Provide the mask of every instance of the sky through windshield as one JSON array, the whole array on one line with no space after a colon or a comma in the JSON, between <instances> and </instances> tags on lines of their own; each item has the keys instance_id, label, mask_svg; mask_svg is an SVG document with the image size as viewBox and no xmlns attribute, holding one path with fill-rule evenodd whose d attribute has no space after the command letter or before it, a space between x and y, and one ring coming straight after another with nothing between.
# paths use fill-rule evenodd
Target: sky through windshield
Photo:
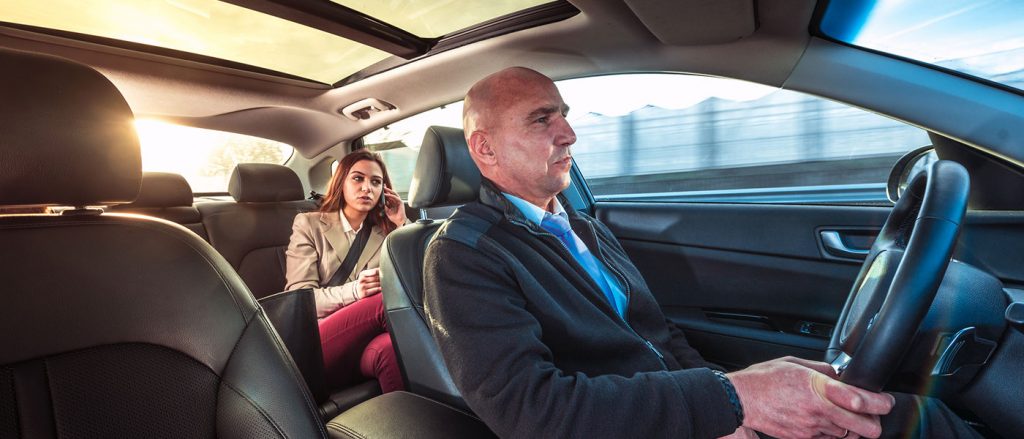
<instances>
[{"instance_id":1,"label":"sky through windshield","mask_svg":"<svg viewBox=\"0 0 1024 439\"><path fill-rule=\"evenodd\" d=\"M821 29L825 34L856 45L918 60L994 81L1024 90L1024 2L1017 0L880 0L864 9L863 3L852 0L832 1L821 23ZM862 25L858 22L857 9L863 9L867 12Z\"/></svg>"}]
</instances>

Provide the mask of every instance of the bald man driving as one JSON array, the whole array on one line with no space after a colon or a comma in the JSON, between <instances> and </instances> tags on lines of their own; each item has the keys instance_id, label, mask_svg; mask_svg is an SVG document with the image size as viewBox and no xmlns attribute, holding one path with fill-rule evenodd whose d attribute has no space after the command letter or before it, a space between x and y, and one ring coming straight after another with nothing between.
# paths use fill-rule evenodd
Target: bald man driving
<instances>
[{"instance_id":1,"label":"bald man driving","mask_svg":"<svg viewBox=\"0 0 1024 439\"><path fill-rule=\"evenodd\" d=\"M681 330L665 318L643 278L610 231L596 219L562 206L555 196L570 184L571 146L577 139L565 117L569 110L552 80L534 70L516 67L491 74L472 87L465 99L463 125L471 156L484 177L478 201L459 208L429 247L424 266L425 307L436 339L456 385L471 408L501 437L644 437L755 437L753 429L777 437L877 437L883 432L878 418L893 409L893 395L865 391L839 382L828 364L794 358L777 359L731 373L705 361L687 342Z\"/></svg>"}]
</instances>

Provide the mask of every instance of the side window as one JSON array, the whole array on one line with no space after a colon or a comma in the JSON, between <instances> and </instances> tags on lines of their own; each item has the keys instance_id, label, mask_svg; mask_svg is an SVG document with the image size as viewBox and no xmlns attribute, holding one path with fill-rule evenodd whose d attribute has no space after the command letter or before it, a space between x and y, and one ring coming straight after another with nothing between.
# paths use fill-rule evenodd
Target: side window
<instances>
[{"instance_id":1,"label":"side window","mask_svg":"<svg viewBox=\"0 0 1024 439\"><path fill-rule=\"evenodd\" d=\"M407 197L420 146L427 128L431 126L443 126L461 128L462 101L430 110L396 122L368 134L363 139L364 147L381 155L388 169L389 174L395 189L403 199Z\"/></svg>"},{"instance_id":2,"label":"side window","mask_svg":"<svg viewBox=\"0 0 1024 439\"><path fill-rule=\"evenodd\" d=\"M234 133L183 126L150 119L138 119L135 124L140 141L143 170L177 173L186 179L194 192L199 194L226 193L230 176L238 163L267 163L282 164L289 159L294 149L287 144L271 140Z\"/></svg>"},{"instance_id":3,"label":"side window","mask_svg":"<svg viewBox=\"0 0 1024 439\"><path fill-rule=\"evenodd\" d=\"M803 94L730 79L678 74L632 74L564 80L557 85L571 109L569 120L578 136L572 154L593 195L600 200L629 200L792 203L886 203L885 184L891 165L905 153L930 142L925 131L866 111Z\"/></svg>"}]
</instances>

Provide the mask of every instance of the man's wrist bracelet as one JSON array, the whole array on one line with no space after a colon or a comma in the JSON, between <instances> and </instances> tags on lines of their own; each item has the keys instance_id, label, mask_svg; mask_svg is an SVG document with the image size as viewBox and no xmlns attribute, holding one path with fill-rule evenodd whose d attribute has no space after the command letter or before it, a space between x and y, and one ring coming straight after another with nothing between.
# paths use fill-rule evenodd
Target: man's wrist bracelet
<instances>
[{"instance_id":1,"label":"man's wrist bracelet","mask_svg":"<svg viewBox=\"0 0 1024 439\"><path fill-rule=\"evenodd\" d=\"M729 401L733 408L734 413L736 417L738 425L743 425L744 415L742 406L735 388L731 381L724 373L716 370L711 371L715 374L726 393Z\"/></svg>"}]
</instances>

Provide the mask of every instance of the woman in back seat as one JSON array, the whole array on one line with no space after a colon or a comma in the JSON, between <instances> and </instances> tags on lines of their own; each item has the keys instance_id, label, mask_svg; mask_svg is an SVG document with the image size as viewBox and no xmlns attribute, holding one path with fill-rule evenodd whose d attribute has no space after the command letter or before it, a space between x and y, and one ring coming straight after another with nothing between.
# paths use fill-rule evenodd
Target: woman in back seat
<instances>
[{"instance_id":1,"label":"woman in back seat","mask_svg":"<svg viewBox=\"0 0 1024 439\"><path fill-rule=\"evenodd\" d=\"M402 390L404 386L385 321L378 267L380 251L385 235L407 223L402 200L392 188L385 165L379 155L361 149L342 158L318 212L301 213L294 219L292 235L287 251L287 290L309 287L314 289L325 366L329 386L334 389L350 386L369 378L377 378L383 392ZM346 259L350 270L340 272ZM358 251L360 241L365 243L362 251Z\"/></svg>"}]
</instances>

